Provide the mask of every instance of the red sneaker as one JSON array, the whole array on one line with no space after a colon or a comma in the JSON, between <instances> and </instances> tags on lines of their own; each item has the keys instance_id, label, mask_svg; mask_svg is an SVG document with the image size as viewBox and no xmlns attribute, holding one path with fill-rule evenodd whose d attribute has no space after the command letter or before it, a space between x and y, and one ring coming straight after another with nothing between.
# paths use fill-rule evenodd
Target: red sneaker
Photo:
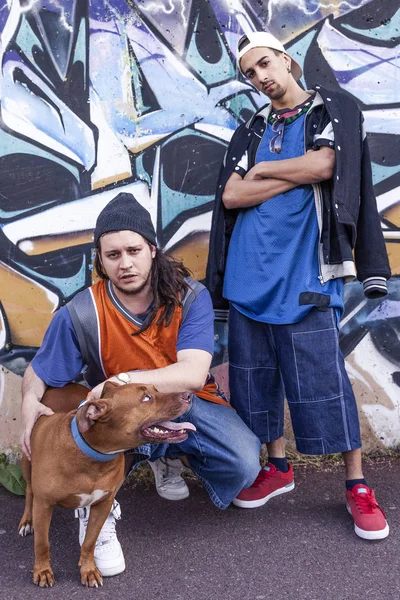
<instances>
[{"instance_id":1,"label":"red sneaker","mask_svg":"<svg viewBox=\"0 0 400 600\"><path fill-rule=\"evenodd\" d=\"M268 463L259 473L255 481L251 487L242 490L239 494L233 501L233 505L243 508L255 508L263 505L273 497L293 490L295 486L292 466L289 464L289 470L285 473L277 470L274 465Z\"/></svg>"},{"instance_id":2,"label":"red sneaker","mask_svg":"<svg viewBox=\"0 0 400 600\"><path fill-rule=\"evenodd\" d=\"M354 519L354 529L356 534L363 539L372 540L385 539L389 534L389 526L386 520L386 516L381 507L377 504L374 491L363 484L358 484L346 492L347 509Z\"/></svg>"}]
</instances>

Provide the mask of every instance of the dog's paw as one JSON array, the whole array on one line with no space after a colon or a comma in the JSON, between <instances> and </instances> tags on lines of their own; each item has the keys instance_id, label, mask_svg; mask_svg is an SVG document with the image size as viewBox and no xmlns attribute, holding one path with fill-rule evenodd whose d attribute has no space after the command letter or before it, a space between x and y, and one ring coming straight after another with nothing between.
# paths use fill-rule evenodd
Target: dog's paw
<instances>
[{"instance_id":1,"label":"dog's paw","mask_svg":"<svg viewBox=\"0 0 400 600\"><path fill-rule=\"evenodd\" d=\"M33 526L31 521L21 521L18 528L18 533L21 537L25 537L31 534L33 534L34 531Z\"/></svg>"},{"instance_id":2,"label":"dog's paw","mask_svg":"<svg viewBox=\"0 0 400 600\"><path fill-rule=\"evenodd\" d=\"M34 584L40 587L53 587L55 582L54 575L51 566L47 568L42 568L40 569L34 568L33 579Z\"/></svg>"},{"instance_id":3,"label":"dog's paw","mask_svg":"<svg viewBox=\"0 0 400 600\"><path fill-rule=\"evenodd\" d=\"M103 586L103 579L101 574L99 570L94 565L94 568L82 568L82 566L80 570L81 576L81 583L87 587L95 587L97 588Z\"/></svg>"}]
</instances>

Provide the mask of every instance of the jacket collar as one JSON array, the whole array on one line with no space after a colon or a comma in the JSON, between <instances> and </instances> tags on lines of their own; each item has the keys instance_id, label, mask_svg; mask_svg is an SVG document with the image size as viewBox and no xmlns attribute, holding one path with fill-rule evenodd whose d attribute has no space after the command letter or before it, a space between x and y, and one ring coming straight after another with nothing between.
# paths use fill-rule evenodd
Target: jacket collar
<instances>
[{"instance_id":1,"label":"jacket collar","mask_svg":"<svg viewBox=\"0 0 400 600\"><path fill-rule=\"evenodd\" d=\"M262 117L266 123L272 110L272 104L268 103L259 109L250 119L246 124L246 128L249 129L252 127L256 118ZM311 110L319 105L323 105L324 101L320 91L325 92L321 86L315 86L314 90L313 88L306 90L308 93L312 94L316 93L310 109Z\"/></svg>"}]
</instances>

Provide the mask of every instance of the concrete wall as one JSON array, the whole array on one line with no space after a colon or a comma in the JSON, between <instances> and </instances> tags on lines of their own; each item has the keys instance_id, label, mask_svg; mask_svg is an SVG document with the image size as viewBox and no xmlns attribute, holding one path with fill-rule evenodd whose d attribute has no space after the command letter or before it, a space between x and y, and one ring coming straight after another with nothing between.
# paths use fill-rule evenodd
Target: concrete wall
<instances>
[{"instance_id":1,"label":"concrete wall","mask_svg":"<svg viewBox=\"0 0 400 600\"><path fill-rule=\"evenodd\" d=\"M18 443L21 376L40 343L55 310L91 282L92 232L97 214L119 189L130 191L151 211L161 247L183 258L198 279L204 278L211 213L217 170L233 130L265 101L238 75L235 65L235 47L239 34L264 27L280 38L304 69L303 86L319 83L341 89L357 99L364 111L371 149L377 198L393 273L389 297L379 301L366 301L357 282L346 287L346 312L342 324L341 341L362 414L363 438L367 449L395 447L400 441L400 243L400 13L397 0L364 0L321 2L314 0L43 0L0 0L0 108L0 450ZM226 325L217 323L215 367L226 387Z\"/></svg>"}]
</instances>

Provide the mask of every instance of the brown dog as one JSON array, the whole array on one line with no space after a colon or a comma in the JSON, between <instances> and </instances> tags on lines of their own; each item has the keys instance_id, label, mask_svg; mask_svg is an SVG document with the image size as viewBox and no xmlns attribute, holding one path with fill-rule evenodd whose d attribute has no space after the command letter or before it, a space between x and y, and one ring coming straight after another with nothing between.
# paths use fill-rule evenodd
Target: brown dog
<instances>
[{"instance_id":1,"label":"brown dog","mask_svg":"<svg viewBox=\"0 0 400 600\"><path fill-rule=\"evenodd\" d=\"M54 576L50 564L49 529L53 508L57 505L73 509L91 505L90 515L85 538L81 548L79 564L82 584L91 587L102 585L102 577L94 562L94 549L97 538L113 504L114 497L124 479L124 451L148 443L169 443L180 442L187 438L187 430L195 430L194 426L188 423L179 424L168 421L181 415L190 407L188 394L161 394L152 386L136 384L118 385L106 382L101 399L87 402L78 409L88 390L76 383L60 388L47 389L42 401L54 411L55 415L39 417L33 431L31 441L31 462L24 456L22 462L23 475L27 483L25 509L18 528L19 534L25 536L35 531L35 556L33 583L42 587L54 586ZM92 448L103 455L118 454L106 463L88 457L74 441L71 425L76 414L77 434Z\"/></svg>"}]
</instances>

